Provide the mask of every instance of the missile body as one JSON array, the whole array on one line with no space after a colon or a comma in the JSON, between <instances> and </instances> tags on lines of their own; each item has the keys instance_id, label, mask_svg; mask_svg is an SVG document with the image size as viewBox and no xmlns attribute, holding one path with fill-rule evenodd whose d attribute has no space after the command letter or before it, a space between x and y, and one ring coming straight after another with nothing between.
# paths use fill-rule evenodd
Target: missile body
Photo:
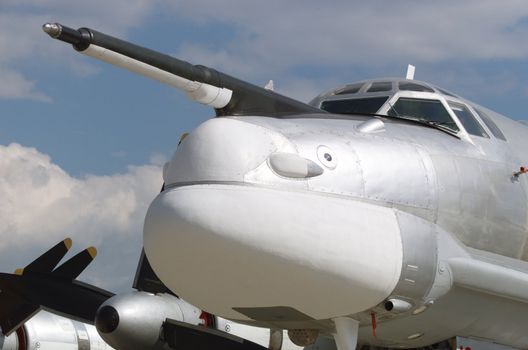
<instances>
[{"instance_id":1,"label":"missile body","mask_svg":"<svg viewBox=\"0 0 528 350\"><path fill-rule=\"evenodd\" d=\"M53 38L69 43L79 52L159 81L185 91L190 98L200 103L214 107L218 116L233 115L266 115L277 116L304 113L325 113L320 109L254 85L201 65L193 65L187 62L110 36L87 28L81 28L77 30L63 26L57 23L48 23L43 26L43 30Z\"/></svg>"}]
</instances>

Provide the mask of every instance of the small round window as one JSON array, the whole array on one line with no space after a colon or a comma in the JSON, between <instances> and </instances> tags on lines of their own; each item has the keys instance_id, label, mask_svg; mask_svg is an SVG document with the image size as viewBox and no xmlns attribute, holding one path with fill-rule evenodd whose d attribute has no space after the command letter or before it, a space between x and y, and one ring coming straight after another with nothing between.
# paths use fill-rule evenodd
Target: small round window
<instances>
[{"instance_id":1,"label":"small round window","mask_svg":"<svg viewBox=\"0 0 528 350\"><path fill-rule=\"evenodd\" d=\"M323 165L327 168L331 169L335 169L337 165L337 157L335 153L330 148L326 147L328 146L320 145L317 150L317 154L318 158L322 165Z\"/></svg>"}]
</instances>

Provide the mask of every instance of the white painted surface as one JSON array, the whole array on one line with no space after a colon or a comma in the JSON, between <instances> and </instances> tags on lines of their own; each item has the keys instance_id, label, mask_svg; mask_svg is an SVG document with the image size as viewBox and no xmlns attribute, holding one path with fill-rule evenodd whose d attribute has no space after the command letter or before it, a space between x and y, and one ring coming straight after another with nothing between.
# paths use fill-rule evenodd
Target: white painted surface
<instances>
[{"instance_id":1,"label":"white painted surface","mask_svg":"<svg viewBox=\"0 0 528 350\"><path fill-rule=\"evenodd\" d=\"M218 329L227 333L246 339L250 341L258 344L265 347L269 347L270 337L270 329L266 328L261 328L249 326L227 320L219 318L218 321Z\"/></svg>"},{"instance_id":2,"label":"white painted surface","mask_svg":"<svg viewBox=\"0 0 528 350\"><path fill-rule=\"evenodd\" d=\"M358 342L359 321L350 318L343 317L334 319L334 321L336 328L336 333L334 336L338 350L355 350Z\"/></svg>"},{"instance_id":3,"label":"white painted surface","mask_svg":"<svg viewBox=\"0 0 528 350\"><path fill-rule=\"evenodd\" d=\"M453 274L453 280L456 285L478 291L527 303L528 301L528 273L497 265L469 258L453 258L448 260L449 265Z\"/></svg>"},{"instance_id":4,"label":"white painted surface","mask_svg":"<svg viewBox=\"0 0 528 350\"><path fill-rule=\"evenodd\" d=\"M414 79L415 71L415 67L416 66L409 64L407 69L406 78L407 79L412 80Z\"/></svg>"},{"instance_id":5,"label":"white painted surface","mask_svg":"<svg viewBox=\"0 0 528 350\"><path fill-rule=\"evenodd\" d=\"M373 118L364 122L363 122L357 126L358 131L359 131L363 133L374 133L381 132L385 131L385 125L383 121L382 120Z\"/></svg>"},{"instance_id":6,"label":"white painted surface","mask_svg":"<svg viewBox=\"0 0 528 350\"><path fill-rule=\"evenodd\" d=\"M173 189L160 194L150 207L145 221L144 238L145 251L156 273L173 290L191 303L219 316L234 319L248 319L232 307L263 307L284 306L291 307L316 319L327 319L355 313L372 307L388 297L399 279L402 260L402 249L399 229L392 209L341 199L306 193L289 192L245 186L229 185L196 185Z\"/></svg>"},{"instance_id":7,"label":"white painted surface","mask_svg":"<svg viewBox=\"0 0 528 350\"><path fill-rule=\"evenodd\" d=\"M219 330L235 335L253 342L265 347L268 347L270 343L270 329L250 326L245 325L221 318L218 318L217 325ZM281 350L300 350L305 349L292 343L288 336L287 331L282 330L282 345Z\"/></svg>"},{"instance_id":8,"label":"white painted surface","mask_svg":"<svg viewBox=\"0 0 528 350\"><path fill-rule=\"evenodd\" d=\"M270 154L277 151L288 152L293 152L294 149L285 137L280 134L269 129L239 120L228 118L214 118L202 124L185 138L173 156L165 172L165 183L169 185L177 182L204 181L243 181L246 174L260 165L265 164Z\"/></svg>"},{"instance_id":9,"label":"white painted surface","mask_svg":"<svg viewBox=\"0 0 528 350\"><path fill-rule=\"evenodd\" d=\"M324 170L314 162L308 159L302 157L297 154L281 152L270 154L269 161L269 165L278 175L293 178L305 178L317 176L323 174Z\"/></svg>"},{"instance_id":10,"label":"white painted surface","mask_svg":"<svg viewBox=\"0 0 528 350\"><path fill-rule=\"evenodd\" d=\"M39 344L34 344L34 349L37 350L78 350L78 348L77 344L68 344L59 342L47 341L41 341L37 343Z\"/></svg>"},{"instance_id":11,"label":"white painted surface","mask_svg":"<svg viewBox=\"0 0 528 350\"><path fill-rule=\"evenodd\" d=\"M25 332L27 338L28 350L77 350L79 334L81 339L89 338L90 346L91 350L111 350L111 347L103 341L93 325L86 324L82 325L70 319L50 313L46 311L40 311L24 324Z\"/></svg>"},{"instance_id":12,"label":"white painted surface","mask_svg":"<svg viewBox=\"0 0 528 350\"><path fill-rule=\"evenodd\" d=\"M0 349L3 350L18 350L18 343L17 334L13 333L6 337L2 334L0 334Z\"/></svg>"},{"instance_id":13,"label":"white painted surface","mask_svg":"<svg viewBox=\"0 0 528 350\"><path fill-rule=\"evenodd\" d=\"M192 81L170 73L123 55L96 45L92 44L81 53L106 62L113 65L127 69L133 72L161 82L186 92L189 97L195 101L216 108L223 108L228 104L232 96L232 91L228 89L214 86L196 81Z\"/></svg>"}]
</instances>

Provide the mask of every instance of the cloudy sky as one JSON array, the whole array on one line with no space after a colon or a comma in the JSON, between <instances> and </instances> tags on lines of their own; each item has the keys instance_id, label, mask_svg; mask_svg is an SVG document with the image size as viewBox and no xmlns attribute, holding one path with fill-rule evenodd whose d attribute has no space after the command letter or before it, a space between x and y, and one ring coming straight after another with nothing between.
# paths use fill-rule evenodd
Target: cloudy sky
<instances>
[{"instance_id":1,"label":"cloudy sky","mask_svg":"<svg viewBox=\"0 0 528 350\"><path fill-rule=\"evenodd\" d=\"M74 240L74 252L93 244L99 249L99 257L82 278L114 291L128 290L131 284L141 246L141 229L146 208L161 186L160 165L172 154L181 133L191 130L214 113L210 109L193 103L173 89L80 55L63 43L51 39L40 30L43 22L56 21L75 28L85 26L200 64L204 64L262 86L272 78L277 91L306 102L323 90L361 79L392 76L404 77L408 62L417 66L416 78L434 83L516 119L528 119L525 112L528 95L528 4L525 0L425 1L332 1L294 0L290 1L206 0L92 0L88 1L52 0L0 0L0 223L0 271L9 271L24 265L57 241L70 235Z\"/></svg>"}]
</instances>

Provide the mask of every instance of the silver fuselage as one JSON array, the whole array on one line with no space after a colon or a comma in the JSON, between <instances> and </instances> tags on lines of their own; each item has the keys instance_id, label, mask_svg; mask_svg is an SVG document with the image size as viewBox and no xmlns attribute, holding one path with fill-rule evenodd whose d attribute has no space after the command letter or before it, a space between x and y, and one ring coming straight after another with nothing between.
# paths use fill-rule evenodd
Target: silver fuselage
<instances>
[{"instance_id":1,"label":"silver fuselage","mask_svg":"<svg viewBox=\"0 0 528 350\"><path fill-rule=\"evenodd\" d=\"M253 116L218 118L205 122L186 138L164 170L166 188L152 204L145 222L145 249L159 277L179 295L210 312L244 323L273 328L320 329L323 333L332 334L333 318L347 315L361 321L360 343L388 346L422 346L458 335L493 339L500 343L518 346L528 344L528 337L520 330L528 325L517 317L527 310L522 303L460 287L449 262L454 258L475 259L526 272L527 208L527 184L524 176L514 177L514 173L528 161L528 129L519 123L487 111L506 136L507 142L491 136L486 138L468 135L463 129L455 136L436 129L397 119L384 120L382 128L364 131L361 127L373 117L323 114L278 118ZM270 165L269 156L276 153L292 153L320 165L324 173L315 177L289 178L276 173ZM413 305L404 312L389 312L383 309L383 302L392 297ZM371 336L371 312L378 318L378 337ZM412 92L413 97L431 98L433 94ZM323 154L330 153L331 161L325 160ZM516 306L511 311L503 303Z\"/></svg>"}]
</instances>

